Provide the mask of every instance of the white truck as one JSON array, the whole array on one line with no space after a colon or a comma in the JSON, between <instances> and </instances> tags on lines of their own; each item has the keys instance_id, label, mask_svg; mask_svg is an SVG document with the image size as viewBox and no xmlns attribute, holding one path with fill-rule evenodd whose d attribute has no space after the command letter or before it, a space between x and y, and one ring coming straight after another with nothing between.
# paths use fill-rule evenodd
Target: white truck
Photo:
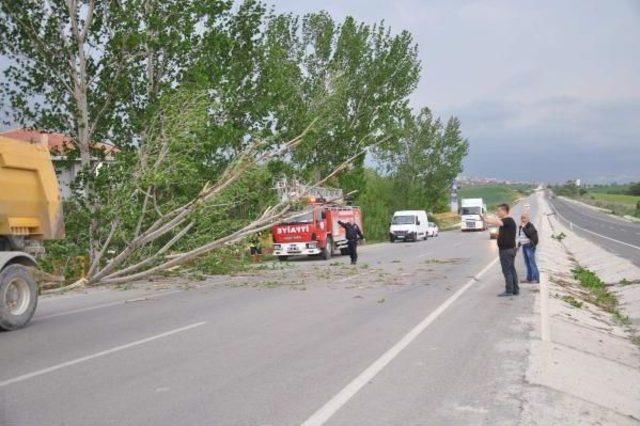
<instances>
[{"instance_id":1,"label":"white truck","mask_svg":"<svg viewBox=\"0 0 640 426\"><path fill-rule=\"evenodd\" d=\"M461 231L482 231L486 230L486 224L481 216L486 214L486 206L482 198L470 198L466 199L462 199L460 207L461 225Z\"/></svg>"},{"instance_id":2,"label":"white truck","mask_svg":"<svg viewBox=\"0 0 640 426\"><path fill-rule=\"evenodd\" d=\"M420 210L405 210L395 212L391 221L389 232L389 236L390 242L401 241L418 241L420 238L426 240L428 236L428 219L426 211Z\"/></svg>"}]
</instances>

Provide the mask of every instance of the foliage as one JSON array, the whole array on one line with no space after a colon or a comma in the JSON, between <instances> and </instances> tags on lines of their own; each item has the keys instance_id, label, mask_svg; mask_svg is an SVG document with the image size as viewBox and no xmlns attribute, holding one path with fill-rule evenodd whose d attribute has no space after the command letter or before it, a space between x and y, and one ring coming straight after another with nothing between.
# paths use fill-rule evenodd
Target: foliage
<instances>
[{"instance_id":1,"label":"foliage","mask_svg":"<svg viewBox=\"0 0 640 426\"><path fill-rule=\"evenodd\" d=\"M358 203L363 212L364 229L364 233L368 241L379 241L386 240L388 236L390 219L394 211L403 203L394 191L394 181L389 177L380 175L373 170L365 169L365 189L359 198Z\"/></svg>"},{"instance_id":2,"label":"foliage","mask_svg":"<svg viewBox=\"0 0 640 426\"><path fill-rule=\"evenodd\" d=\"M403 200L407 208L412 208L436 212L443 211L448 208L447 202L451 183L462 170L462 161L468 152L468 142L461 136L460 123L456 118L451 118L444 126L439 119L433 117L431 111L424 107L416 117L409 116L405 118L405 134L389 152L381 154L388 173L394 178L394 192L398 198Z\"/></svg>"},{"instance_id":3,"label":"foliage","mask_svg":"<svg viewBox=\"0 0 640 426\"><path fill-rule=\"evenodd\" d=\"M578 192L570 184L555 188L557 194L568 196L578 199L583 202L608 210L614 214L622 216L626 215L640 217L640 195L632 195L637 188L638 184L611 184L607 185L597 185L586 188L581 188Z\"/></svg>"},{"instance_id":4,"label":"foliage","mask_svg":"<svg viewBox=\"0 0 640 426\"><path fill-rule=\"evenodd\" d=\"M568 181L562 185L553 186L552 188L555 194L560 196L573 197L581 196L586 194L587 190L581 186L577 186L574 181Z\"/></svg>"},{"instance_id":5,"label":"foliage","mask_svg":"<svg viewBox=\"0 0 640 426\"><path fill-rule=\"evenodd\" d=\"M150 259L157 264L173 252L188 252L245 227L275 203L274 182L284 174L312 182L340 166L340 171L327 183L356 193L356 201L362 204L370 240L386 237L389 218L394 209L415 208L436 211L444 209L451 181L459 172L469 144L461 135L459 120L452 118L444 124L425 107L415 116L408 105L409 96L417 86L420 69L416 44L409 32L392 33L384 23L366 24L349 17L339 22L323 11L306 15L276 14L261 1L246 0L234 6L232 1L131 0L126 2L56 1L42 3L22 1L3 2L0 11L0 51L11 59L0 88L15 124L68 134L77 148L67 153L70 160L79 155L84 169L74 184L75 196L65 204L67 240L47 243L49 258L44 261L46 269L61 271L67 276L91 273L125 256L124 267ZM189 220L159 236L140 238L149 230L183 208L189 209ZM200 196L221 180L233 165L242 173L211 200ZM355 157L349 167L341 166L345 160L371 146L382 168L372 172L364 167L364 156ZM245 155L248 149L252 159L262 158L304 131L306 135L290 152L253 163ZM119 148L107 162L102 152L90 152L96 141L110 142ZM218 258L204 257L209 271L220 270L218 261L228 255L225 247Z\"/></svg>"},{"instance_id":6,"label":"foliage","mask_svg":"<svg viewBox=\"0 0 640 426\"><path fill-rule=\"evenodd\" d=\"M620 184L618 183L593 185L589 187L589 192L592 193L615 194L629 195L640 196L640 182L634 182L636 183Z\"/></svg>"},{"instance_id":7,"label":"foliage","mask_svg":"<svg viewBox=\"0 0 640 426\"><path fill-rule=\"evenodd\" d=\"M566 295L562 297L562 300L566 302L572 306L576 308L580 308L583 306L583 302L579 301L572 296L570 295Z\"/></svg>"},{"instance_id":8,"label":"foliage","mask_svg":"<svg viewBox=\"0 0 640 426\"><path fill-rule=\"evenodd\" d=\"M618 301L614 294L607 291L605 283L592 271L588 269L580 267L571 269L575 279L579 281L582 286L590 290L593 296L590 301L604 309L608 312L614 313L617 312L617 307Z\"/></svg>"},{"instance_id":9,"label":"foliage","mask_svg":"<svg viewBox=\"0 0 640 426\"><path fill-rule=\"evenodd\" d=\"M628 195L636 196L640 196L640 182L635 182L637 183L630 184L628 189L627 192Z\"/></svg>"}]
</instances>

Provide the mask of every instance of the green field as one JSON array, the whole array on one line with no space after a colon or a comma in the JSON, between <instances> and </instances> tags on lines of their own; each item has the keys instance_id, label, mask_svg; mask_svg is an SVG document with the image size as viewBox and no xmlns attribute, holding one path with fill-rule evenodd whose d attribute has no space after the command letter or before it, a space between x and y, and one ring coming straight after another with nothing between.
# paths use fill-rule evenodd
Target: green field
<instances>
[{"instance_id":1,"label":"green field","mask_svg":"<svg viewBox=\"0 0 640 426\"><path fill-rule=\"evenodd\" d=\"M631 186L630 184L609 184L607 185L596 185L588 188L589 193L608 194L616 194L627 195Z\"/></svg>"},{"instance_id":2,"label":"green field","mask_svg":"<svg viewBox=\"0 0 640 426\"><path fill-rule=\"evenodd\" d=\"M471 185L462 187L458 191L458 195L460 199L465 198L482 198L490 211L495 209L498 204L505 203L511 204L519 197L529 194L533 190L533 186L528 185L486 184L488 185Z\"/></svg>"},{"instance_id":3,"label":"green field","mask_svg":"<svg viewBox=\"0 0 640 426\"><path fill-rule=\"evenodd\" d=\"M640 201L640 196L636 196L623 194L599 193L589 193L589 195L594 197L597 200L601 200L611 202L626 204L635 207L638 201Z\"/></svg>"},{"instance_id":4,"label":"green field","mask_svg":"<svg viewBox=\"0 0 640 426\"><path fill-rule=\"evenodd\" d=\"M610 210L615 214L620 215L638 215L638 211L637 207L640 200L640 196L594 192L590 190L588 193L578 198L580 200L596 206Z\"/></svg>"}]
</instances>

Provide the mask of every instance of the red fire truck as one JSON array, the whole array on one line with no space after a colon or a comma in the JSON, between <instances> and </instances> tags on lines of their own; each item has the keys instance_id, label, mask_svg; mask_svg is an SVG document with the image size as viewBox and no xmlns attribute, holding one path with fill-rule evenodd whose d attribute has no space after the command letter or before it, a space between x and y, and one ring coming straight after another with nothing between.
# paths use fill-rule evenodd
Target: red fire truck
<instances>
[{"instance_id":1,"label":"red fire truck","mask_svg":"<svg viewBox=\"0 0 640 426\"><path fill-rule=\"evenodd\" d=\"M345 235L345 229L339 225L338 221L347 222L352 220L363 230L361 211L359 207L340 205L328 205L316 202L312 200L310 208L287 222L276 225L272 228L273 242L273 254L277 256L280 261L286 261L290 256L319 255L326 260L339 251L342 255L347 254L347 241Z\"/></svg>"}]
</instances>

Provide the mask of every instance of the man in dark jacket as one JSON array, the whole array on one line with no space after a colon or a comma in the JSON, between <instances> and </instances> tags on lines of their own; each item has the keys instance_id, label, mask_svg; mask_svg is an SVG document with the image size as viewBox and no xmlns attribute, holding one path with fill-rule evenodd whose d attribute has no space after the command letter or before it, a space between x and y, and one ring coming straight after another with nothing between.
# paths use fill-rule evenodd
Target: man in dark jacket
<instances>
[{"instance_id":1,"label":"man in dark jacket","mask_svg":"<svg viewBox=\"0 0 640 426\"><path fill-rule=\"evenodd\" d=\"M509 204L500 204L497 210L497 217L489 216L483 218L486 224L491 225L499 226L499 231L497 240L500 263L505 280L505 292L499 295L501 297L519 295L519 287L516 269L515 268L515 259L517 251L516 246L516 240L517 226L515 220L509 216Z\"/></svg>"},{"instance_id":2,"label":"man in dark jacket","mask_svg":"<svg viewBox=\"0 0 640 426\"><path fill-rule=\"evenodd\" d=\"M537 267L535 256L536 248L539 242L537 230L530 220L530 216L528 212L526 212L521 215L521 222L518 233L518 244L522 247L524 259L527 271L527 279L521 282L530 283L539 283L540 281L539 271Z\"/></svg>"},{"instance_id":3,"label":"man in dark jacket","mask_svg":"<svg viewBox=\"0 0 640 426\"><path fill-rule=\"evenodd\" d=\"M343 227L346 231L346 235L348 251L351 260L351 264L355 265L357 261L357 247L358 239L365 239L359 227L356 223L338 221L338 224Z\"/></svg>"}]
</instances>

